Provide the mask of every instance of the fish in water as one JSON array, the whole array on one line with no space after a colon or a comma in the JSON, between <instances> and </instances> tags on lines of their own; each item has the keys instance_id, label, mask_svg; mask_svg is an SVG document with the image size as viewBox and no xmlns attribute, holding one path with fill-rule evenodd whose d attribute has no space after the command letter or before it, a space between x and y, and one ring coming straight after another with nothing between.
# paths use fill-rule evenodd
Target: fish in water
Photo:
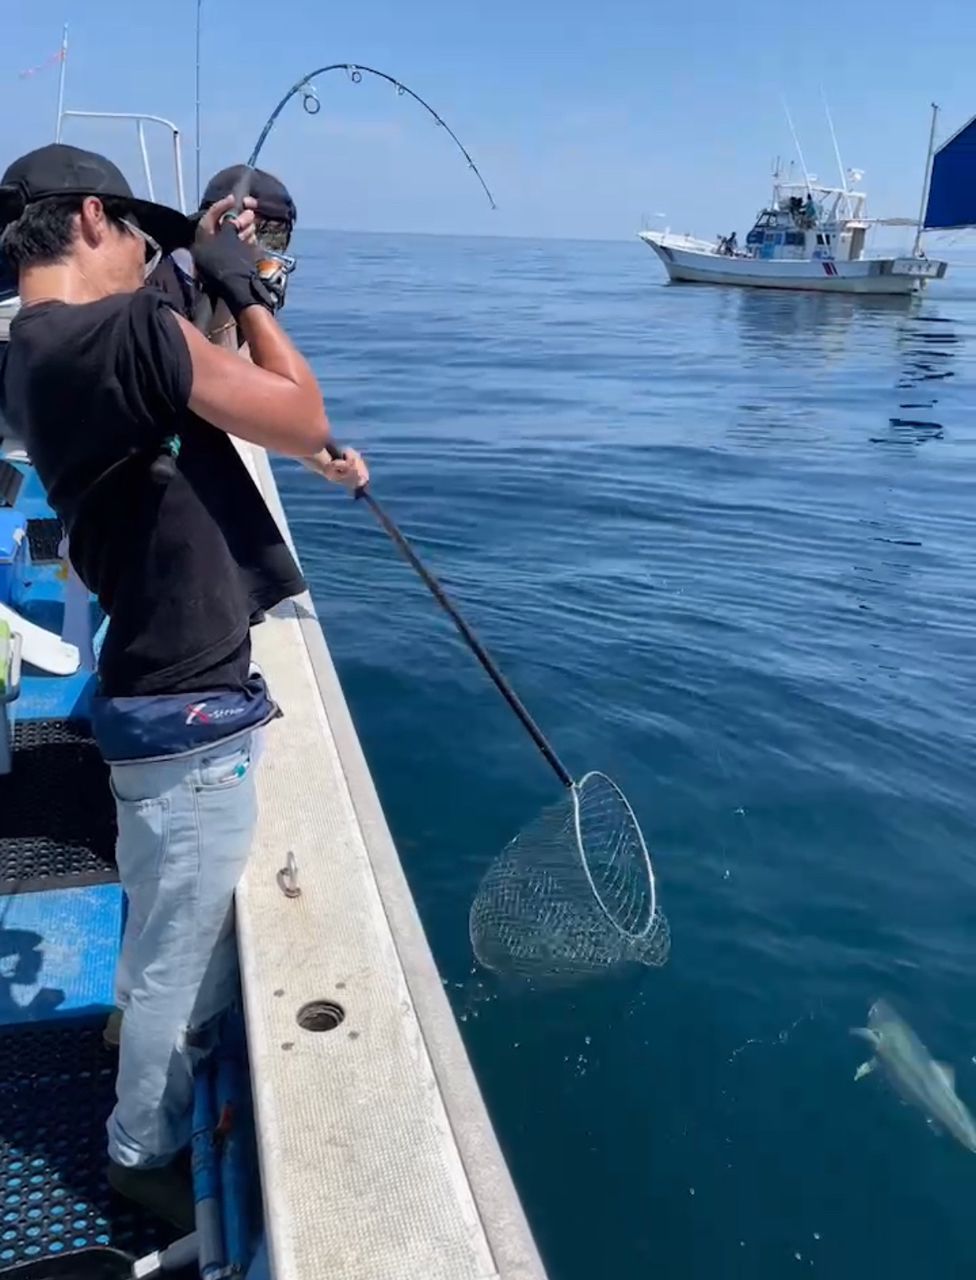
<instances>
[{"instance_id":1,"label":"fish in water","mask_svg":"<svg viewBox=\"0 0 976 1280\"><path fill-rule=\"evenodd\" d=\"M932 1124L947 1131L968 1150L976 1152L976 1125L968 1109L956 1093L953 1068L934 1060L913 1031L885 1000L877 1000L869 1010L867 1027L853 1028L851 1033L869 1041L875 1056L857 1069L854 1080L859 1080L879 1067L905 1101L920 1108Z\"/></svg>"}]
</instances>

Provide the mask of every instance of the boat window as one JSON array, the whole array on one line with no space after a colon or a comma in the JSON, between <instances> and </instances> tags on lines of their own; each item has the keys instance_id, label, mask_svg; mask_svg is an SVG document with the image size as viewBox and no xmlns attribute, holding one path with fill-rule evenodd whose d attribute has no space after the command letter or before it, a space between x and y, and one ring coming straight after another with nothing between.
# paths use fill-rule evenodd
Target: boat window
<instances>
[{"instance_id":1,"label":"boat window","mask_svg":"<svg viewBox=\"0 0 976 1280\"><path fill-rule=\"evenodd\" d=\"M789 246L803 246L805 242L805 236L803 232L793 231L786 232L786 239L785 243Z\"/></svg>"}]
</instances>

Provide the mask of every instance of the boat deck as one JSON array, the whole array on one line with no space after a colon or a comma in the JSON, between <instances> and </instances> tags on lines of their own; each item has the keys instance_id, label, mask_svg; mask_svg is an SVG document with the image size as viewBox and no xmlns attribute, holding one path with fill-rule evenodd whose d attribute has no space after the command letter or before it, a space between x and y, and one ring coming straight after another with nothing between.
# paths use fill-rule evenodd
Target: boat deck
<instances>
[{"instance_id":1,"label":"boat deck","mask_svg":"<svg viewBox=\"0 0 976 1280\"><path fill-rule=\"evenodd\" d=\"M544 1274L494 1135L420 924L311 601L306 597L279 607L254 634L255 654L285 715L270 726L259 780L261 811L257 844L238 896L238 925L267 1222L274 1275L281 1280L487 1280L540 1280ZM266 454L248 449L245 454L267 501L286 528ZM343 1020L330 1030L308 1031L298 1025L302 1010L311 1004L342 1010ZM280 871L292 854L298 896L288 898ZM339 1013L324 1013L319 1025L330 1026Z\"/></svg>"},{"instance_id":2,"label":"boat deck","mask_svg":"<svg viewBox=\"0 0 976 1280\"><path fill-rule=\"evenodd\" d=\"M484 1106L420 924L311 601L307 596L281 606L254 632L255 654L285 715L267 728L259 779L261 814L254 855L238 894L238 921L256 1134L264 1198L268 1270L253 1268L248 1275L290 1280L543 1280L544 1272ZM113 1102L115 1059L100 1034L109 1009L124 904L114 865L114 811L105 768L89 735L90 674L50 678L26 667L15 725L13 770L0 784L0 1270L93 1246L110 1246L139 1257L173 1238L171 1230L113 1199L105 1181L104 1124ZM34 559L26 593L16 606L32 621L59 631L64 583L55 557L60 531L29 466L17 464L27 478L15 505L26 517ZM287 530L267 456L244 446L241 452L283 528Z\"/></svg>"},{"instance_id":3,"label":"boat deck","mask_svg":"<svg viewBox=\"0 0 976 1280\"><path fill-rule=\"evenodd\" d=\"M114 861L115 818L106 769L88 732L89 674L56 679L25 669L21 698L14 704L13 769L0 783L0 1269L97 1245L142 1254L173 1238L169 1227L115 1199L106 1184L105 1123L114 1101L115 1054L103 1046L101 1031L112 1004L113 975L122 918L122 896ZM56 560L60 529L31 470L19 468L27 477L16 506L27 518L34 567L21 610L32 622L58 627L62 584Z\"/></svg>"}]
</instances>

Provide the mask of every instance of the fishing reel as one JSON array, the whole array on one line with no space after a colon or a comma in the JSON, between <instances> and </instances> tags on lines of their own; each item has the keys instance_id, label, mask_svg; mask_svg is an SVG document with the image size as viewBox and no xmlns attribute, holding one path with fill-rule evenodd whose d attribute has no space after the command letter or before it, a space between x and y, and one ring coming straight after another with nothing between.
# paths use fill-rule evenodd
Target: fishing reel
<instances>
[{"instance_id":1,"label":"fishing reel","mask_svg":"<svg viewBox=\"0 0 976 1280\"><path fill-rule=\"evenodd\" d=\"M265 248L259 243L257 251L258 255L257 268L259 278L273 299L273 309L276 314L284 305L289 278L297 264L296 258L289 254Z\"/></svg>"}]
</instances>

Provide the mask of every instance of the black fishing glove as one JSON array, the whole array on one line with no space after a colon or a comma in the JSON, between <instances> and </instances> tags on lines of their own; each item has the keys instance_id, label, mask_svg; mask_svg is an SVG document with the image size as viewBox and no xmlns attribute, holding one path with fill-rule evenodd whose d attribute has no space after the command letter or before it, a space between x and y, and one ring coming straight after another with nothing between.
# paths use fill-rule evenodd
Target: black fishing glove
<instances>
[{"instance_id":1,"label":"black fishing glove","mask_svg":"<svg viewBox=\"0 0 976 1280\"><path fill-rule=\"evenodd\" d=\"M256 304L264 306L273 313L275 306L274 296L260 278L255 250L241 241L231 221L226 221L213 236L198 235L192 248L192 255L200 278L204 286L226 304L236 321L245 308Z\"/></svg>"}]
</instances>

